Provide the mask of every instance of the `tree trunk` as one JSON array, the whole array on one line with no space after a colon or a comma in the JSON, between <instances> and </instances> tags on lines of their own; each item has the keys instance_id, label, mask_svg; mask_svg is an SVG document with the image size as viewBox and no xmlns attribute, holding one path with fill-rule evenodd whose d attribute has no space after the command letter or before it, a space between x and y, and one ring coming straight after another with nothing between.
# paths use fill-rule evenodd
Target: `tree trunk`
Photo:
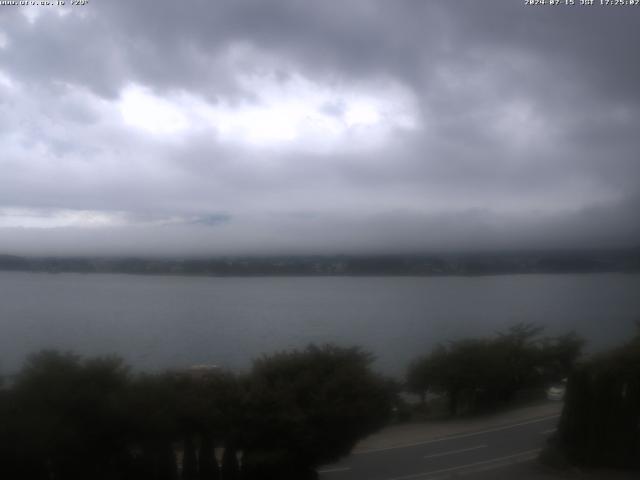
<instances>
[{"instance_id":1,"label":"tree trunk","mask_svg":"<svg viewBox=\"0 0 640 480\"><path fill-rule=\"evenodd\" d=\"M197 462L196 451L194 443L192 436L186 436L184 443L184 449L183 472L182 476L183 480L197 480Z\"/></svg>"}]
</instances>

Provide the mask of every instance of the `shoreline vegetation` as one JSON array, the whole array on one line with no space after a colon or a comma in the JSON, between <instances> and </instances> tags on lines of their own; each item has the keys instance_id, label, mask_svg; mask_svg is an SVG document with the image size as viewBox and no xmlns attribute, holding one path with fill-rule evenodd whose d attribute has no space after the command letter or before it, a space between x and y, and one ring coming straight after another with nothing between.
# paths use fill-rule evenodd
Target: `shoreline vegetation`
<instances>
[{"instance_id":1,"label":"shoreline vegetation","mask_svg":"<svg viewBox=\"0 0 640 480\"><path fill-rule=\"evenodd\" d=\"M564 250L413 254L329 255L260 255L201 257L196 258L115 256L33 257L0 254L0 271L64 273L117 273L147 275L222 276L471 276L476 275L574 273L604 273L615 272L640 273L640 247L623 249L569 251Z\"/></svg>"},{"instance_id":2,"label":"shoreline vegetation","mask_svg":"<svg viewBox=\"0 0 640 480\"><path fill-rule=\"evenodd\" d=\"M547 465L566 470L576 465L594 468L611 468L640 471L640 320L635 337L622 345L594 356L575 365L568 380L564 406L557 430L539 459Z\"/></svg>"},{"instance_id":3,"label":"shoreline vegetation","mask_svg":"<svg viewBox=\"0 0 640 480\"><path fill-rule=\"evenodd\" d=\"M422 420L444 414L450 418L466 418L515 406L521 392L543 392L548 385L569 377L566 406L549 457L577 463L596 458L583 449L602 449L597 435L584 444L585 422L598 422L600 432L609 428L606 419L617 418L611 427L625 430L626 440L633 440L634 430L627 427L638 423L640 336L611 354L582 359L583 340L573 332L555 337L542 336L543 329L531 324L518 324L491 337L463 339L440 345L410 364L403 385L371 370L373 356L357 347L317 346L265 355L255 360L249 372L236 373L205 365L153 374L132 372L122 360L114 357L82 358L71 353L45 351L29 356L19 374L9 382L0 383L0 462L10 477L27 480L66 479L198 480L222 478L300 480L317 478L316 468L349 454L356 443L389 423ZM640 451L636 437L618 456L601 457L599 466L614 458L614 466L637 467L627 456ZM418 403L408 403L400 392L411 392L421 397ZM601 408L614 403L620 407L608 413ZM598 389L590 393L588 382L595 382ZM595 381L586 371L596 368Z\"/></svg>"},{"instance_id":4,"label":"shoreline vegetation","mask_svg":"<svg viewBox=\"0 0 640 480\"><path fill-rule=\"evenodd\" d=\"M180 371L167 371L156 374L133 374L120 359L112 357L82 358L71 353L44 351L28 357L20 374L0 391L0 462L4 476L23 480L85 480L179 480L243 479L248 480L300 480L316 478L315 466L334 461L348 453L358 440L384 426L390 417L394 391L393 384L370 369L371 356L357 348L321 347L310 346L304 350L283 352L256 359L250 372L237 374L217 368L202 366Z\"/></svg>"}]
</instances>

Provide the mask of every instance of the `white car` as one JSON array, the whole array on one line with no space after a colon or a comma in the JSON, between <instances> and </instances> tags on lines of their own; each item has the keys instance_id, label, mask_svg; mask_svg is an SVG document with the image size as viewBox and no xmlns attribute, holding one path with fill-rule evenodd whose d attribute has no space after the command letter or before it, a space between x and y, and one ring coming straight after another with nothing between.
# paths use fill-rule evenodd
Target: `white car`
<instances>
[{"instance_id":1,"label":"white car","mask_svg":"<svg viewBox=\"0 0 640 480\"><path fill-rule=\"evenodd\" d=\"M557 384L550 387L546 390L547 399L553 401L563 401L566 391L566 385L567 379L563 379L561 384Z\"/></svg>"}]
</instances>

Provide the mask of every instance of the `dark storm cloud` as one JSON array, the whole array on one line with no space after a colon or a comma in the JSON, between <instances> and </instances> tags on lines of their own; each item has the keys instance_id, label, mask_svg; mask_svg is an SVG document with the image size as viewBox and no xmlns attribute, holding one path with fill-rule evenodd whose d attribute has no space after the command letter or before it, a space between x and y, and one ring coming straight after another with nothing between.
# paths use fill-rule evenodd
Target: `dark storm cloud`
<instances>
[{"instance_id":1,"label":"dark storm cloud","mask_svg":"<svg viewBox=\"0 0 640 480\"><path fill-rule=\"evenodd\" d=\"M0 200L2 237L0 249L77 249L128 250L150 238L158 252L248 250L414 250L447 247L467 248L631 245L640 242L640 224L635 214L640 196L640 137L636 131L640 120L640 65L634 52L640 38L638 8L570 7L529 7L518 1L370 1L332 2L235 0L179 2L142 0L135 2L102 1L59 15L54 9L40 12L31 21L17 8L4 7L0 13L0 32L7 39L0 55L0 118L5 126L0 133ZM199 116L178 136L150 134L125 123L119 109L127 88L136 85L194 115L200 105L229 112L263 102L262 89L293 86L297 78L332 92L318 106L319 113L344 124L355 91L397 103L393 88L408 92L416 126L406 128L391 122L386 131L356 129L330 148L301 136L297 144L272 146L224 140L224 121L214 129L201 129ZM114 228L85 231L75 224L39 232L22 228L16 209L93 210L114 218ZM376 145L355 149L361 135L381 137Z\"/></svg>"},{"instance_id":2,"label":"dark storm cloud","mask_svg":"<svg viewBox=\"0 0 640 480\"><path fill-rule=\"evenodd\" d=\"M83 84L104 95L115 95L126 82L140 81L158 88L194 88L214 93L229 80L230 74L219 61L230 45L246 43L258 48L265 59L253 58L251 62L236 66L251 71L278 70L278 65L268 62L270 56L329 78L383 74L409 76L415 68L422 68L431 51L441 47L440 8L416 4L386 5L382 2L356 1L343 4L332 2L305 2L294 0L267 2L253 0L205 2L195 1L186 6L178 2L162 2L142 0L138 2L98 2L80 18L73 14L65 16L47 15L46 20L31 25L14 10L3 25L13 43L22 47L4 52L1 58L26 81L38 82L45 78Z\"/></svg>"},{"instance_id":3,"label":"dark storm cloud","mask_svg":"<svg viewBox=\"0 0 640 480\"><path fill-rule=\"evenodd\" d=\"M523 8L519 2L504 1L495 3L499 8L488 8L480 2L463 1L453 3L449 6L452 16L458 19L462 31L485 48L507 48L544 58L555 79L555 85L542 85L549 91L567 82L579 88L584 86L625 104L636 103L640 97L637 87L640 76L640 66L633 58L629 47L640 40L640 33L637 28L638 12L633 9L603 8L599 6L572 8Z\"/></svg>"}]
</instances>

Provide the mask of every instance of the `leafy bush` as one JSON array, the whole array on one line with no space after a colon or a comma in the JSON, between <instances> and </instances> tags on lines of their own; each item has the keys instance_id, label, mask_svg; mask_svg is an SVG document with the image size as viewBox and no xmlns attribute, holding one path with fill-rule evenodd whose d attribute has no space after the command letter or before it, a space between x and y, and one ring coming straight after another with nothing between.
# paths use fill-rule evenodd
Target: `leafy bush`
<instances>
[{"instance_id":1,"label":"leafy bush","mask_svg":"<svg viewBox=\"0 0 640 480\"><path fill-rule=\"evenodd\" d=\"M252 450L261 454L283 452L295 457L302 471L335 460L349 452L360 438L380 428L389 419L392 393L386 381L370 371L371 356L355 348L342 348L327 346L320 348L311 345L306 350L282 353L256 360L248 382L244 443L247 449L248 466L252 460Z\"/></svg>"},{"instance_id":2,"label":"leafy bush","mask_svg":"<svg viewBox=\"0 0 640 480\"><path fill-rule=\"evenodd\" d=\"M640 468L640 332L633 340L621 347L600 355L580 366L569 379L564 408L557 433L556 444L572 462L581 465Z\"/></svg>"},{"instance_id":3,"label":"leafy bush","mask_svg":"<svg viewBox=\"0 0 640 480\"><path fill-rule=\"evenodd\" d=\"M235 479L242 467L244 479L277 480L314 478L316 465L334 460L348 453L356 441L383 425L390 413L393 393L387 381L370 371L371 356L355 348L321 347L310 346L306 350L281 353L257 360L250 374L241 377L216 369L202 373L178 372L133 376L120 360L114 358L82 359L74 355L48 351L30 357L10 388L0 389L0 463L7 478L26 480L74 479L199 480L216 478L220 467L225 479ZM214 455L215 446L226 447L219 466Z\"/></svg>"},{"instance_id":4,"label":"leafy bush","mask_svg":"<svg viewBox=\"0 0 640 480\"><path fill-rule=\"evenodd\" d=\"M464 339L437 346L431 353L414 361L407 370L406 383L408 389L424 398L429 391L445 394L448 400L450 414L489 409L513 400L517 392L525 388L542 385L550 381L556 381L568 375L581 352L583 341L573 333L554 338L540 338L541 328L528 324L518 324L493 338L485 339Z\"/></svg>"}]
</instances>

